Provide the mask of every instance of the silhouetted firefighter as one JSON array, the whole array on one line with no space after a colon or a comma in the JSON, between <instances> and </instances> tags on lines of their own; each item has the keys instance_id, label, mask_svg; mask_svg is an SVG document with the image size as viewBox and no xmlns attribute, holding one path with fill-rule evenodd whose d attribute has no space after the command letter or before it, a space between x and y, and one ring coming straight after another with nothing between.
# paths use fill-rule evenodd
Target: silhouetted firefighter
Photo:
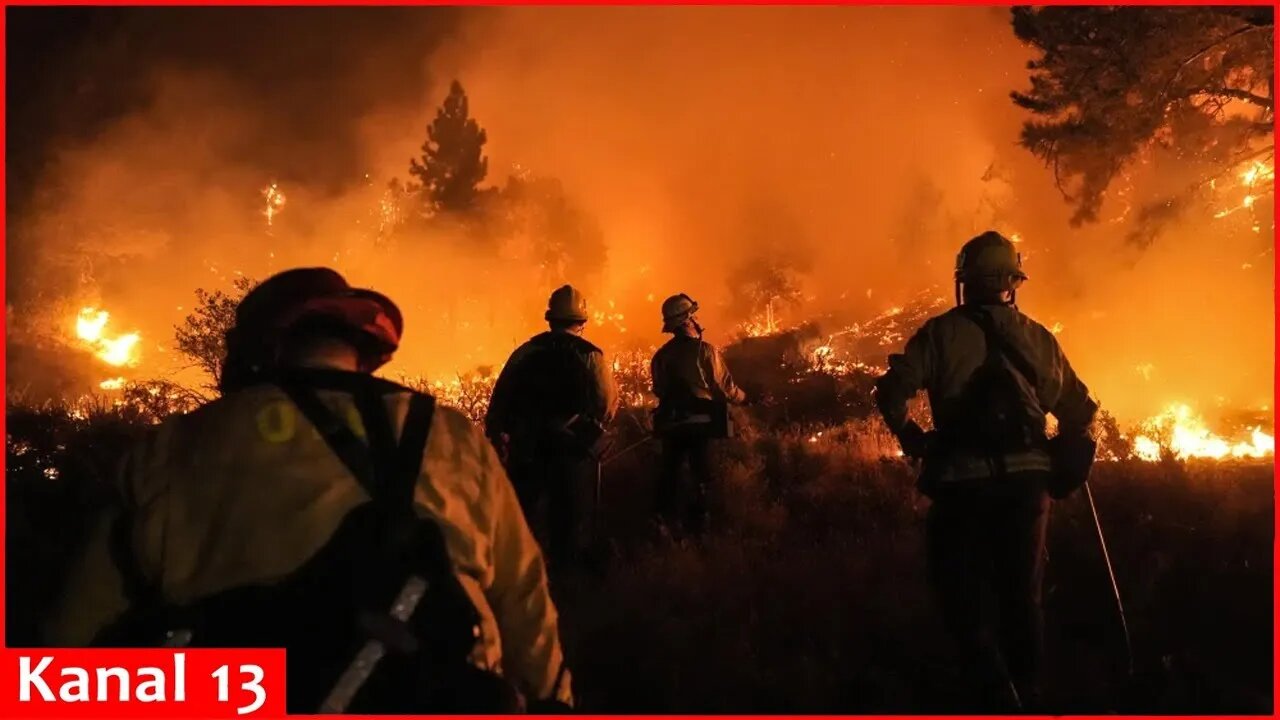
<instances>
[{"instance_id":1,"label":"silhouetted firefighter","mask_svg":"<svg viewBox=\"0 0 1280 720\"><path fill-rule=\"evenodd\" d=\"M485 422L486 433L502 455L528 521L547 548L552 573L582 563L591 548L600 444L605 428L617 411L618 397L611 372L601 350L581 336L588 318L586 299L575 288L566 285L551 293L545 317L551 329L534 337L514 351L495 384Z\"/></svg>"},{"instance_id":2,"label":"silhouetted firefighter","mask_svg":"<svg viewBox=\"0 0 1280 720\"><path fill-rule=\"evenodd\" d=\"M732 429L726 405L745 402L745 394L735 383L719 351L701 338L704 330L695 318L699 305L684 293L668 298L662 305L663 331L674 336L656 352L651 365L653 391L659 402L655 417L655 431L662 443L661 469L656 490L656 509L662 518L679 528L697 534L704 529L707 517L707 496L713 480L710 453L712 439L730 437ZM686 461L693 476L692 491L686 512L680 512L680 475Z\"/></svg>"},{"instance_id":3,"label":"silhouetted firefighter","mask_svg":"<svg viewBox=\"0 0 1280 720\"><path fill-rule=\"evenodd\" d=\"M542 558L494 450L465 415L436 405L431 397L371 376L398 349L404 322L395 303L375 291L351 288L333 269L309 268L283 272L258 285L239 303L221 381L222 397L188 415L170 417L134 448L118 486L121 502L104 513L55 613L51 640L57 645L253 647L283 647L289 650L287 707L291 713L509 712L520 708L520 692L532 704L572 701Z\"/></svg>"},{"instance_id":4,"label":"silhouetted firefighter","mask_svg":"<svg viewBox=\"0 0 1280 720\"><path fill-rule=\"evenodd\" d=\"M890 355L888 372L877 382L876 400L885 420L908 456L924 460L918 488L932 499L927 526L930 576L947 625L958 642L979 697L977 710L1025 709L1039 706L1041 690L1042 623L1041 594L1050 496L1062 498L1085 482L1096 448L1088 433L1098 407L1068 362L1053 333L1019 311L1014 303L1017 289L1027 279L1014 244L996 232L987 232L965 243L957 258L955 276L958 307L931 319L908 341L902 354ZM921 389L927 390L935 430L926 434L908 415L907 402ZM1046 439L1046 412L1058 419L1058 436ZM985 607L988 594L995 595L996 608Z\"/></svg>"}]
</instances>

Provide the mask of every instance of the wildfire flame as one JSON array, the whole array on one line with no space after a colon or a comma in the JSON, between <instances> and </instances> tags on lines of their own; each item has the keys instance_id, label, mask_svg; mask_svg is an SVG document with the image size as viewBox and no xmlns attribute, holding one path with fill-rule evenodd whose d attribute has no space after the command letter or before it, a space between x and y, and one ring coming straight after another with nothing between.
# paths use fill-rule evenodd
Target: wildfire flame
<instances>
[{"instance_id":1,"label":"wildfire flame","mask_svg":"<svg viewBox=\"0 0 1280 720\"><path fill-rule=\"evenodd\" d=\"M1134 455L1143 460L1152 461L1159 460L1166 449L1179 459L1195 458L1226 459L1261 458L1273 456L1275 451L1274 436L1263 431L1261 426L1250 428L1248 439L1229 440L1213 433L1202 418L1189 405L1177 403L1171 405L1162 413L1143 423L1141 433L1133 438Z\"/></svg>"},{"instance_id":2,"label":"wildfire flame","mask_svg":"<svg viewBox=\"0 0 1280 720\"><path fill-rule=\"evenodd\" d=\"M83 344L94 352L97 357L108 364L116 367L127 366L135 366L139 360L138 345L141 338L137 332L113 336L108 336L105 331L111 315L106 311L90 306L81 309L76 320L76 336Z\"/></svg>"},{"instance_id":3,"label":"wildfire flame","mask_svg":"<svg viewBox=\"0 0 1280 720\"><path fill-rule=\"evenodd\" d=\"M280 213L286 202L286 196L278 189L278 184L274 182L261 192L266 200L266 206L264 212L269 228L273 223L274 216Z\"/></svg>"},{"instance_id":4,"label":"wildfire flame","mask_svg":"<svg viewBox=\"0 0 1280 720\"><path fill-rule=\"evenodd\" d=\"M1273 180L1274 176L1274 168L1269 168L1263 162L1255 161L1249 168L1240 174L1243 184L1252 189L1255 184L1258 180L1267 181Z\"/></svg>"},{"instance_id":5,"label":"wildfire flame","mask_svg":"<svg viewBox=\"0 0 1280 720\"><path fill-rule=\"evenodd\" d=\"M1274 181L1274 168L1260 161L1252 161L1245 169L1238 174L1241 181L1240 185L1245 190L1245 194L1238 204L1221 210L1214 214L1215 218L1224 218L1242 210L1252 210L1260 194L1264 194L1270 191ZM1213 189L1217 189L1216 181L1209 186ZM1255 226L1255 232L1260 229Z\"/></svg>"},{"instance_id":6,"label":"wildfire flame","mask_svg":"<svg viewBox=\"0 0 1280 720\"><path fill-rule=\"evenodd\" d=\"M100 389L113 391L123 389L126 381L124 377L117 377L102 381L99 385Z\"/></svg>"},{"instance_id":7,"label":"wildfire flame","mask_svg":"<svg viewBox=\"0 0 1280 720\"><path fill-rule=\"evenodd\" d=\"M620 332L626 333L626 327L624 323L625 318L624 314L616 310L616 302L611 299L607 301L607 310L594 310L592 313L592 319L597 326L602 326L610 324Z\"/></svg>"},{"instance_id":8,"label":"wildfire flame","mask_svg":"<svg viewBox=\"0 0 1280 720\"><path fill-rule=\"evenodd\" d=\"M378 214L379 225L378 230L378 236L382 237L386 235L402 221L402 215L398 196L394 189L388 188L379 199Z\"/></svg>"},{"instance_id":9,"label":"wildfire flame","mask_svg":"<svg viewBox=\"0 0 1280 720\"><path fill-rule=\"evenodd\" d=\"M782 329L781 324L774 314L772 298L766 304L764 310L757 316L742 324L741 331L746 337L761 337L775 334Z\"/></svg>"}]
</instances>

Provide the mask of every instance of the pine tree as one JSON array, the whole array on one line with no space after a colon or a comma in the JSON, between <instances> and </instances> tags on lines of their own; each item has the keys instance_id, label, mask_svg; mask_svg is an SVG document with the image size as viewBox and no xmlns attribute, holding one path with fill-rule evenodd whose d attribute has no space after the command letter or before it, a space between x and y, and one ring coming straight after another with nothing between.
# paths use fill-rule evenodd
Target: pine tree
<instances>
[{"instance_id":1,"label":"pine tree","mask_svg":"<svg viewBox=\"0 0 1280 720\"><path fill-rule=\"evenodd\" d=\"M1031 90L1011 93L1014 102L1037 116L1024 124L1020 143L1052 168L1060 189L1075 208L1073 224L1096 221L1108 186L1127 167L1153 148L1167 149L1170 160L1201 166L1205 184L1215 175L1233 170L1240 163L1272 151L1274 67L1273 10L1268 7L1020 7L1013 9L1012 22L1015 35L1041 52L1029 65ZM1177 197L1160 204L1171 209Z\"/></svg>"},{"instance_id":2,"label":"pine tree","mask_svg":"<svg viewBox=\"0 0 1280 720\"><path fill-rule=\"evenodd\" d=\"M461 84L455 80L451 86L450 92L427 129L428 139L422 146L422 156L411 160L409 172L417 181L417 190L421 200L420 213L427 218L446 213L465 214L476 210L482 193L479 187L487 175L487 159L483 154L483 147L487 140L486 133L470 115L467 96Z\"/></svg>"}]
</instances>

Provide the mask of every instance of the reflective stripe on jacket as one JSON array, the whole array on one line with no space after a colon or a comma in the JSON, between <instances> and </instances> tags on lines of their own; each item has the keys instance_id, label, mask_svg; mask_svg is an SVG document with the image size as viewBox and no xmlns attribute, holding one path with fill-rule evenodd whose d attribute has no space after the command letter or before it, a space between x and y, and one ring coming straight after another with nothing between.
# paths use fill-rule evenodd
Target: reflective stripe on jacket
<instances>
[{"instance_id":1,"label":"reflective stripe on jacket","mask_svg":"<svg viewBox=\"0 0 1280 720\"><path fill-rule=\"evenodd\" d=\"M907 343L902 353L889 356L889 371L877 382L876 399L889 427L897 432L907 422L907 403L922 389L927 391L935 427L945 435L967 421L958 411L960 398L971 377L988 355L984 331L957 307L927 321ZM1053 333L1012 306L994 305L982 308L991 316L995 329L1017 348L1037 372L1035 388L1021 373L1013 372L1020 385L1020 395L1033 415L1043 423L1046 413L1055 415L1061 433L1084 433L1092 423L1098 407L1072 368ZM953 455L949 470L956 479L986 476L995 472L988 459L961 450ZM1043 448L1007 453L1002 460L1008 472L1050 469L1049 456Z\"/></svg>"}]
</instances>

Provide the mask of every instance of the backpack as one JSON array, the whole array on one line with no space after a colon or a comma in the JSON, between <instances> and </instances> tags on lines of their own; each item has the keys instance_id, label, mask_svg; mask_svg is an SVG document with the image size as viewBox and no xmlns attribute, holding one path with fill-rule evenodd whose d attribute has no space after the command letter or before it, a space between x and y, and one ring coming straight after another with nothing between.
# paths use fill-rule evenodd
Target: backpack
<instances>
[{"instance_id":1,"label":"backpack","mask_svg":"<svg viewBox=\"0 0 1280 720\"><path fill-rule=\"evenodd\" d=\"M518 452L536 454L559 451L588 452L596 445L603 433L603 426L593 417L595 382L584 356L597 350L595 346L579 337L566 333L546 332L531 340L533 349L521 359L513 370L512 397L509 413L513 448Z\"/></svg>"},{"instance_id":2,"label":"backpack","mask_svg":"<svg viewBox=\"0 0 1280 720\"><path fill-rule=\"evenodd\" d=\"M400 440L397 444L383 398L386 393L405 390L396 384L352 373L306 370L274 379L372 497L348 513L330 539L302 566L278 583L235 587L185 606L166 605L152 589L136 600L133 609L94 639L99 646L284 647L287 652L287 710L291 713L504 713L520 709L519 693L497 675L474 667L468 660L480 633L480 616L455 575L439 525L413 511L413 495L435 405L429 395L413 393ZM351 391L370 442L366 445L317 397L317 388ZM136 560L121 566L136 568Z\"/></svg>"},{"instance_id":3,"label":"backpack","mask_svg":"<svg viewBox=\"0 0 1280 720\"><path fill-rule=\"evenodd\" d=\"M961 312L982 330L986 341L986 355L983 362L973 373L961 394L954 411L955 417L961 419L950 432L952 445L994 456L998 456L1042 445L1045 441L1043 420L1029 407L1017 375L1024 377L1034 393L1038 383L1038 375L1034 367L1016 347L995 327L992 317L979 307L962 305Z\"/></svg>"},{"instance_id":4,"label":"backpack","mask_svg":"<svg viewBox=\"0 0 1280 720\"><path fill-rule=\"evenodd\" d=\"M1043 421L1028 410L1014 372L1020 374L1034 391L1038 386L1038 374L1034 366L1018 348L996 329L991 317L980 308L965 306L965 314L979 326L986 338L987 354L983 364L974 374L962 398L961 411L968 420L962 441L995 454L1044 446L1050 455L1051 471L1047 488L1051 497L1057 500L1064 499L1087 482L1096 454L1097 442L1088 435L1065 435L1060 433L1046 440Z\"/></svg>"}]
</instances>

